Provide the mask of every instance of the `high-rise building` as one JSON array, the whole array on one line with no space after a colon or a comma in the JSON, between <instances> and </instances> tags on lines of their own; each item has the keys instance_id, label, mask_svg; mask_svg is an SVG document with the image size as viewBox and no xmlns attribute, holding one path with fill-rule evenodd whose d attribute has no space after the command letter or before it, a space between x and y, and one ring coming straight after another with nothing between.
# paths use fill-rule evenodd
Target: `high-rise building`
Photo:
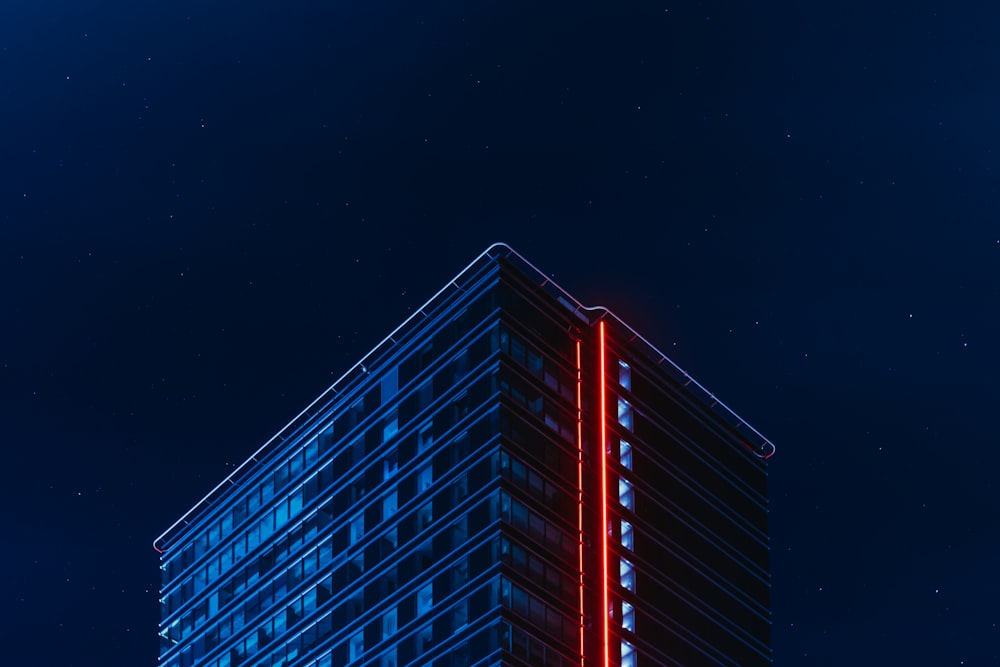
<instances>
[{"instance_id":1,"label":"high-rise building","mask_svg":"<svg viewBox=\"0 0 1000 667\"><path fill-rule=\"evenodd\" d=\"M511 249L500 243L489 248L155 541L163 572L160 664L169 667L257 667L555 665L567 667L710 665L751 667L771 664L766 476L766 460L775 450L769 442L606 308L585 308Z\"/></svg>"}]
</instances>

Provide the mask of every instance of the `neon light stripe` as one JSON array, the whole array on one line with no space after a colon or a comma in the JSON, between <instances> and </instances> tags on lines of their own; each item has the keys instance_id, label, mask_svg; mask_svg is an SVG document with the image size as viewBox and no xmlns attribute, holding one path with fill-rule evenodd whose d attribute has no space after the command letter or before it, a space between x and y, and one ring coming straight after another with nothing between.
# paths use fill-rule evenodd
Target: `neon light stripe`
<instances>
[{"instance_id":1,"label":"neon light stripe","mask_svg":"<svg viewBox=\"0 0 1000 667\"><path fill-rule=\"evenodd\" d=\"M582 383L581 360L581 341L576 339L576 390L578 463L578 558L579 580L579 621L580 627L579 636L580 665L584 667L585 641L584 588L584 538L583 515L583 452L582 429Z\"/></svg>"},{"instance_id":2,"label":"neon light stripe","mask_svg":"<svg viewBox=\"0 0 1000 667\"><path fill-rule=\"evenodd\" d=\"M602 523L601 527L602 543L602 568L603 572L602 593L603 638L604 666L610 667L609 588L608 538L607 477L607 424L606 403L605 327L603 318L598 324L599 342L599 365L600 399L599 403L600 461L601 483L601 509Z\"/></svg>"}]
</instances>

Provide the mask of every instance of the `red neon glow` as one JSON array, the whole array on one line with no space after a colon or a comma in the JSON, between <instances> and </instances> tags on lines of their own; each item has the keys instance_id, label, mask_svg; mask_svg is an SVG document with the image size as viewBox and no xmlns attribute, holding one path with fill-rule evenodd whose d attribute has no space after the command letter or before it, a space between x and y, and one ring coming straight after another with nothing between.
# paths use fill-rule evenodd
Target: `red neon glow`
<instances>
[{"instance_id":1,"label":"red neon glow","mask_svg":"<svg viewBox=\"0 0 1000 667\"><path fill-rule=\"evenodd\" d=\"M576 342L576 387L578 466L578 552L579 585L579 599L580 651L581 667L584 667L585 637L584 590L584 548L583 517L583 453L582 430L582 383L581 360L581 343L579 338Z\"/></svg>"},{"instance_id":2,"label":"red neon glow","mask_svg":"<svg viewBox=\"0 0 1000 667\"><path fill-rule=\"evenodd\" d=\"M600 386L599 413L601 493L601 510L602 522L601 526L602 544L602 572L603 576L602 589L603 643L604 667L610 667L610 646L608 572L608 544L607 477L606 387L605 338L604 320L598 323L599 343L599 375Z\"/></svg>"}]
</instances>

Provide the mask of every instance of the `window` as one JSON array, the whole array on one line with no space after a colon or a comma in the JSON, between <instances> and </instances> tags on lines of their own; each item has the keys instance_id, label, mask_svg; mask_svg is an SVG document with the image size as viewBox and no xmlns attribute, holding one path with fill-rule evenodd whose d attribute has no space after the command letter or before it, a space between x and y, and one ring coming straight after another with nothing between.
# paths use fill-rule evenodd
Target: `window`
<instances>
[{"instance_id":1,"label":"window","mask_svg":"<svg viewBox=\"0 0 1000 667\"><path fill-rule=\"evenodd\" d=\"M364 476L360 476L350 485L350 494L351 502L354 503L358 502L364 498L364 496L367 491Z\"/></svg>"},{"instance_id":2,"label":"window","mask_svg":"<svg viewBox=\"0 0 1000 667\"><path fill-rule=\"evenodd\" d=\"M429 465L419 471L417 475L417 494L421 493L429 489L433 482L433 469L431 465Z\"/></svg>"},{"instance_id":3,"label":"window","mask_svg":"<svg viewBox=\"0 0 1000 667\"><path fill-rule=\"evenodd\" d=\"M452 568L452 590L457 590L469 580L469 562L467 557L463 557L454 564Z\"/></svg>"},{"instance_id":4,"label":"window","mask_svg":"<svg viewBox=\"0 0 1000 667\"><path fill-rule=\"evenodd\" d=\"M460 599L452 608L452 627L453 631L457 631L468 624L468 599Z\"/></svg>"},{"instance_id":5,"label":"window","mask_svg":"<svg viewBox=\"0 0 1000 667\"><path fill-rule=\"evenodd\" d=\"M629 561L623 558L620 561L620 581L623 588L632 592L635 592L635 569L633 564Z\"/></svg>"},{"instance_id":6,"label":"window","mask_svg":"<svg viewBox=\"0 0 1000 667\"><path fill-rule=\"evenodd\" d=\"M619 500L620 504L627 509L634 511L635 496L634 489L631 482L624 478L620 477L618 482Z\"/></svg>"},{"instance_id":7,"label":"window","mask_svg":"<svg viewBox=\"0 0 1000 667\"><path fill-rule=\"evenodd\" d=\"M434 398L433 387L433 382L429 379L419 387L416 393L416 411L419 412L425 409L432 403Z\"/></svg>"},{"instance_id":8,"label":"window","mask_svg":"<svg viewBox=\"0 0 1000 667\"><path fill-rule=\"evenodd\" d=\"M636 667L636 658L634 646L626 641L621 641L621 667Z\"/></svg>"},{"instance_id":9,"label":"window","mask_svg":"<svg viewBox=\"0 0 1000 667\"><path fill-rule=\"evenodd\" d=\"M427 450L433 443L432 425L428 423L418 432L417 454L421 453Z\"/></svg>"},{"instance_id":10,"label":"window","mask_svg":"<svg viewBox=\"0 0 1000 667\"><path fill-rule=\"evenodd\" d=\"M383 480L387 480L394 476L398 470L398 453L395 448L386 454L386 456L383 460Z\"/></svg>"},{"instance_id":11,"label":"window","mask_svg":"<svg viewBox=\"0 0 1000 667\"><path fill-rule=\"evenodd\" d=\"M626 601L622 601L622 629L634 632L635 612L633 605Z\"/></svg>"},{"instance_id":12,"label":"window","mask_svg":"<svg viewBox=\"0 0 1000 667\"><path fill-rule=\"evenodd\" d=\"M417 631L415 638L416 649L419 655L429 650L433 647L433 626L429 624Z\"/></svg>"},{"instance_id":13,"label":"window","mask_svg":"<svg viewBox=\"0 0 1000 667\"><path fill-rule=\"evenodd\" d=\"M628 470L632 470L632 448L631 444L623 440L620 443L619 460L622 466Z\"/></svg>"},{"instance_id":14,"label":"window","mask_svg":"<svg viewBox=\"0 0 1000 667\"><path fill-rule=\"evenodd\" d=\"M418 617L429 612L433 604L433 584L428 584L417 592L416 597L416 613Z\"/></svg>"},{"instance_id":15,"label":"window","mask_svg":"<svg viewBox=\"0 0 1000 667\"><path fill-rule=\"evenodd\" d=\"M626 400L619 398L617 402L618 421L622 426L631 431L633 428L633 410L631 405Z\"/></svg>"},{"instance_id":16,"label":"window","mask_svg":"<svg viewBox=\"0 0 1000 667\"><path fill-rule=\"evenodd\" d=\"M362 396L352 404L346 413L340 417L337 421L343 420L345 423L345 427L344 431L348 430L356 425L360 421L363 416L364 410L364 398ZM339 424L335 423L335 427L339 428Z\"/></svg>"},{"instance_id":17,"label":"window","mask_svg":"<svg viewBox=\"0 0 1000 667\"><path fill-rule=\"evenodd\" d=\"M273 519L273 515L268 512L261 520L259 525L260 527L260 541L263 542L271 536L274 530Z\"/></svg>"},{"instance_id":18,"label":"window","mask_svg":"<svg viewBox=\"0 0 1000 667\"><path fill-rule=\"evenodd\" d=\"M398 504L397 497L397 493L394 489L382 500L382 520L390 519L389 518L396 513Z\"/></svg>"},{"instance_id":19,"label":"window","mask_svg":"<svg viewBox=\"0 0 1000 667\"><path fill-rule=\"evenodd\" d=\"M394 396L398 390L398 367L393 367L387 371L385 375L381 379L380 386L381 400L381 404L386 404L388 400Z\"/></svg>"},{"instance_id":20,"label":"window","mask_svg":"<svg viewBox=\"0 0 1000 667\"><path fill-rule=\"evenodd\" d=\"M282 528L289 518L289 504L287 499L283 499L276 504L275 513L276 530Z\"/></svg>"},{"instance_id":21,"label":"window","mask_svg":"<svg viewBox=\"0 0 1000 667\"><path fill-rule=\"evenodd\" d=\"M532 349L527 349L527 367L529 371L536 375L541 375L543 367L543 359L539 353Z\"/></svg>"},{"instance_id":22,"label":"window","mask_svg":"<svg viewBox=\"0 0 1000 667\"><path fill-rule=\"evenodd\" d=\"M382 441L385 442L392 438L398 430L398 411L394 410L384 418L383 427Z\"/></svg>"},{"instance_id":23,"label":"window","mask_svg":"<svg viewBox=\"0 0 1000 667\"><path fill-rule=\"evenodd\" d=\"M385 613L382 618L382 639L387 639L396 633L397 627L397 610L394 608Z\"/></svg>"},{"instance_id":24,"label":"window","mask_svg":"<svg viewBox=\"0 0 1000 667\"><path fill-rule=\"evenodd\" d=\"M308 464L316 461L319 454L319 443L318 438L314 438L304 447L304 463L308 465Z\"/></svg>"},{"instance_id":25,"label":"window","mask_svg":"<svg viewBox=\"0 0 1000 667\"><path fill-rule=\"evenodd\" d=\"M624 361L620 360L618 361L619 373L619 384L625 389L631 389L631 367Z\"/></svg>"},{"instance_id":26,"label":"window","mask_svg":"<svg viewBox=\"0 0 1000 667\"><path fill-rule=\"evenodd\" d=\"M517 363L523 366L525 365L525 356L526 350L525 343L517 337L511 337L511 347L510 354Z\"/></svg>"},{"instance_id":27,"label":"window","mask_svg":"<svg viewBox=\"0 0 1000 667\"><path fill-rule=\"evenodd\" d=\"M418 509L416 516L418 530L424 530L433 521L433 506L432 502L428 502Z\"/></svg>"},{"instance_id":28,"label":"window","mask_svg":"<svg viewBox=\"0 0 1000 667\"><path fill-rule=\"evenodd\" d=\"M252 633L244 640L244 646L245 652L249 654L253 654L257 649L258 636L256 633Z\"/></svg>"},{"instance_id":29,"label":"window","mask_svg":"<svg viewBox=\"0 0 1000 667\"><path fill-rule=\"evenodd\" d=\"M349 660L353 661L360 659L364 651L364 645L363 632L358 632L349 639Z\"/></svg>"},{"instance_id":30,"label":"window","mask_svg":"<svg viewBox=\"0 0 1000 667\"><path fill-rule=\"evenodd\" d=\"M634 551L634 536L632 524L625 520L621 520L621 543L623 547L631 551Z\"/></svg>"},{"instance_id":31,"label":"window","mask_svg":"<svg viewBox=\"0 0 1000 667\"><path fill-rule=\"evenodd\" d=\"M468 349L464 349L456 355L453 361L454 373L454 378L456 381L463 377L468 371Z\"/></svg>"},{"instance_id":32,"label":"window","mask_svg":"<svg viewBox=\"0 0 1000 667\"><path fill-rule=\"evenodd\" d=\"M364 519L363 514L358 513L351 521L350 526L350 544L353 545L360 541L364 535Z\"/></svg>"},{"instance_id":33,"label":"window","mask_svg":"<svg viewBox=\"0 0 1000 667\"><path fill-rule=\"evenodd\" d=\"M383 535L384 544L389 548L394 549L398 547L398 529L394 527Z\"/></svg>"}]
</instances>

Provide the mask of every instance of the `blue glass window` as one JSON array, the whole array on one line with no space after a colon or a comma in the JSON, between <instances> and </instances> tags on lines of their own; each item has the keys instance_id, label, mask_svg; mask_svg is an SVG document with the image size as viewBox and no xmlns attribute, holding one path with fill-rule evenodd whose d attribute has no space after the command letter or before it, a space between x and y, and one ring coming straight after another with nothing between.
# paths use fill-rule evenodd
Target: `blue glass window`
<instances>
[{"instance_id":1,"label":"blue glass window","mask_svg":"<svg viewBox=\"0 0 1000 667\"><path fill-rule=\"evenodd\" d=\"M624 361L619 359L618 364L619 383L624 389L631 390L631 367Z\"/></svg>"},{"instance_id":2,"label":"blue glass window","mask_svg":"<svg viewBox=\"0 0 1000 667\"><path fill-rule=\"evenodd\" d=\"M620 441L619 456L619 460L622 466L627 469L632 471L632 447L630 443L623 440Z\"/></svg>"},{"instance_id":3,"label":"blue glass window","mask_svg":"<svg viewBox=\"0 0 1000 667\"><path fill-rule=\"evenodd\" d=\"M626 400L619 398L617 402L618 422L624 427L629 430L633 430L633 410L631 405Z\"/></svg>"}]
</instances>

